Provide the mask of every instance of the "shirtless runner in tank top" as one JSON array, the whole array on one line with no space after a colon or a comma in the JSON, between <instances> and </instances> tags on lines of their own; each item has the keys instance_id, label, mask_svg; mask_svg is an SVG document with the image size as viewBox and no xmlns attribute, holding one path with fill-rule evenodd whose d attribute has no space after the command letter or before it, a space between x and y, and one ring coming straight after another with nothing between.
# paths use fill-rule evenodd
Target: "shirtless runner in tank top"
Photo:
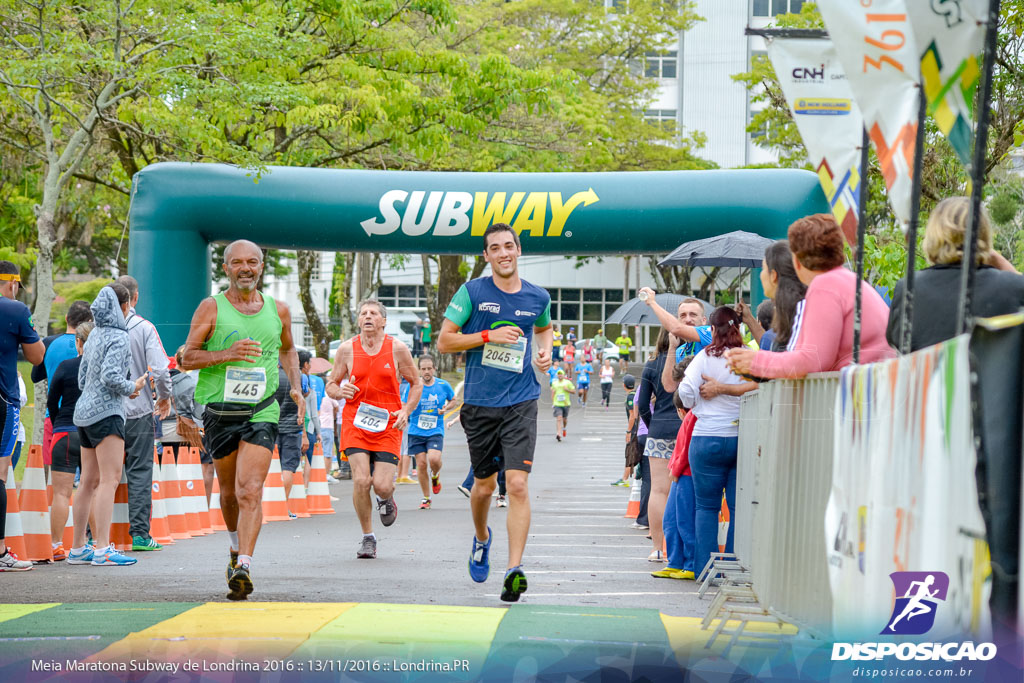
<instances>
[{"instance_id":1,"label":"shirtless runner in tank top","mask_svg":"<svg viewBox=\"0 0 1024 683\"><path fill-rule=\"evenodd\" d=\"M393 524L398 512L393 496L402 432L420 400L422 384L409 348L403 343L385 334L386 308L375 300L360 302L358 317L359 335L343 342L336 354L334 367L326 386L327 394L337 400L345 399L340 440L340 447L350 461L353 485L353 504L361 525L363 537L356 555L360 558L375 558L377 540L372 528L370 490L371 486L377 497L377 505L384 527ZM402 405L399 376L410 384L407 402ZM338 386L344 378L348 383Z\"/></svg>"}]
</instances>

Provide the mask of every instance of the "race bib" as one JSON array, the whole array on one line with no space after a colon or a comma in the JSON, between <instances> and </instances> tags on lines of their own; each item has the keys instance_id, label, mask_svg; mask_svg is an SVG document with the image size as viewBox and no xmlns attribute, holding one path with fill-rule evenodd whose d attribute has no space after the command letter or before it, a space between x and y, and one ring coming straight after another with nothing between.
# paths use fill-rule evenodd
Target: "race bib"
<instances>
[{"instance_id":1,"label":"race bib","mask_svg":"<svg viewBox=\"0 0 1024 683\"><path fill-rule=\"evenodd\" d=\"M556 392L556 402L560 403L564 403L568 398L567 392L562 391L558 391L560 392Z\"/></svg>"},{"instance_id":2,"label":"race bib","mask_svg":"<svg viewBox=\"0 0 1024 683\"><path fill-rule=\"evenodd\" d=\"M417 424L417 427L422 430L431 430L437 427L437 415L432 415L420 414Z\"/></svg>"},{"instance_id":3,"label":"race bib","mask_svg":"<svg viewBox=\"0 0 1024 683\"><path fill-rule=\"evenodd\" d=\"M353 422L354 426L368 432L377 433L382 432L387 428L390 416L390 412L385 409L366 403L360 403Z\"/></svg>"},{"instance_id":4,"label":"race bib","mask_svg":"<svg viewBox=\"0 0 1024 683\"><path fill-rule=\"evenodd\" d=\"M236 403L257 404L263 399L266 392L267 381L265 368L259 367L227 366L225 374L223 401L227 403Z\"/></svg>"},{"instance_id":5,"label":"race bib","mask_svg":"<svg viewBox=\"0 0 1024 683\"><path fill-rule=\"evenodd\" d=\"M527 341L525 337L519 337L515 343L506 344L494 342L489 342L484 345L483 352L482 365L522 374L527 347Z\"/></svg>"}]
</instances>

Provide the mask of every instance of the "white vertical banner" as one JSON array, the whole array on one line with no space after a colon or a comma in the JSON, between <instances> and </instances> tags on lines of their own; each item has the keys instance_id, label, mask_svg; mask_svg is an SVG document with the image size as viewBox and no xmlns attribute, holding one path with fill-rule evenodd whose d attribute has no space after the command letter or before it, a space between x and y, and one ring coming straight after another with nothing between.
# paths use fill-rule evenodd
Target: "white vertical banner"
<instances>
[{"instance_id":1,"label":"white vertical banner","mask_svg":"<svg viewBox=\"0 0 1024 683\"><path fill-rule=\"evenodd\" d=\"M792 115L837 222L851 244L855 244L860 191L862 186L859 168L864 122L831 39L795 39L773 38L768 45L768 54Z\"/></svg>"},{"instance_id":2,"label":"white vertical banner","mask_svg":"<svg viewBox=\"0 0 1024 683\"><path fill-rule=\"evenodd\" d=\"M826 24L856 101L861 109L870 138L875 147L885 182L890 203L897 218L905 229L910 219L912 200L912 179L919 101L920 58L904 0L819 0L818 7Z\"/></svg>"},{"instance_id":3,"label":"white vertical banner","mask_svg":"<svg viewBox=\"0 0 1024 683\"><path fill-rule=\"evenodd\" d=\"M947 137L962 163L969 164L971 160L974 96L981 72L979 54L983 51L989 0L934 0L930 2L907 2L907 10L920 52L922 82L928 102L928 112L935 120L940 129Z\"/></svg>"}]
</instances>

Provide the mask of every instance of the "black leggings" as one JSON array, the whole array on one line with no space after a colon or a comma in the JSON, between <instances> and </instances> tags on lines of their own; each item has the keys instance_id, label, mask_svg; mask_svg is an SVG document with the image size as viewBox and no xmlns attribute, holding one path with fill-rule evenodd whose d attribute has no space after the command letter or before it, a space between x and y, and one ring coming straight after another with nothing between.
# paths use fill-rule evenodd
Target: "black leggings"
<instances>
[{"instance_id":1,"label":"black leggings","mask_svg":"<svg viewBox=\"0 0 1024 683\"><path fill-rule=\"evenodd\" d=\"M0 538L5 538L5 533L7 510L7 497L6 484L4 480L0 480ZM8 476L13 476L13 468L9 468Z\"/></svg>"},{"instance_id":2,"label":"black leggings","mask_svg":"<svg viewBox=\"0 0 1024 683\"><path fill-rule=\"evenodd\" d=\"M610 404L610 400L613 383L609 382L607 383L601 383L602 400L606 405Z\"/></svg>"}]
</instances>

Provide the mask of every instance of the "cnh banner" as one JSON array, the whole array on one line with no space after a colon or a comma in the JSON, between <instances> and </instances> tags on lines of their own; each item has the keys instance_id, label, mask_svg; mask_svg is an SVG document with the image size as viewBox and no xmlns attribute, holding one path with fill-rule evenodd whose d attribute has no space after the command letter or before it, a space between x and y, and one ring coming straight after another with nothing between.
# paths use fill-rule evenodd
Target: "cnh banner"
<instances>
[{"instance_id":1,"label":"cnh banner","mask_svg":"<svg viewBox=\"0 0 1024 683\"><path fill-rule=\"evenodd\" d=\"M820 0L818 6L826 24L856 101L860 107L872 142L875 146L891 205L896 216L905 228L910 219L912 200L912 173L918 120L920 59L904 0Z\"/></svg>"},{"instance_id":2,"label":"cnh banner","mask_svg":"<svg viewBox=\"0 0 1024 683\"><path fill-rule=\"evenodd\" d=\"M825 517L826 552L833 599L833 627L835 638L876 640L879 635L929 634L929 638L946 639L968 635L977 640L989 640L991 630L989 610L990 567L983 520L978 506L970 400L968 334L891 361L843 369L837 394L832 488Z\"/></svg>"},{"instance_id":3,"label":"cnh banner","mask_svg":"<svg viewBox=\"0 0 1024 683\"><path fill-rule=\"evenodd\" d=\"M864 122L833 45L829 39L791 39L775 38L769 42L768 53L790 110L835 217L851 244L856 244L859 199L862 183L859 166Z\"/></svg>"},{"instance_id":4,"label":"cnh banner","mask_svg":"<svg viewBox=\"0 0 1024 683\"><path fill-rule=\"evenodd\" d=\"M969 164L971 159L973 110L975 92L980 76L979 54L983 48L989 0L957 0L937 2L908 2L906 8L921 55L921 73L929 113L949 140L962 163Z\"/></svg>"}]
</instances>

